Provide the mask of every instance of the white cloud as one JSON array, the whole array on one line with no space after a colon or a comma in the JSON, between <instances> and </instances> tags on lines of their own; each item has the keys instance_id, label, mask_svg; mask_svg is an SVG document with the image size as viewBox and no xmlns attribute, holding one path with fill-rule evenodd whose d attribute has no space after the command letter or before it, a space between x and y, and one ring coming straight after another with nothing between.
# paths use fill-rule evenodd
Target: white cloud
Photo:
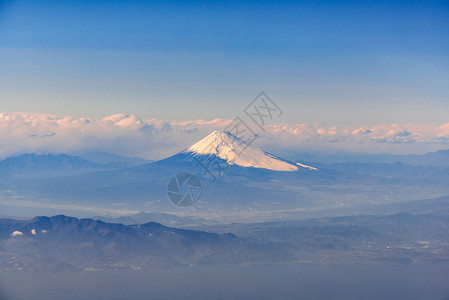
<instances>
[{"instance_id":1,"label":"white cloud","mask_svg":"<svg viewBox=\"0 0 449 300\"><path fill-rule=\"evenodd\" d=\"M134 115L118 114L107 116L100 120L89 118L78 118L48 114L26 113L0 113L0 156L4 157L25 152L43 152L64 153L90 149L113 152L124 155L134 155L154 159L163 158L182 150L213 131L225 128L233 121L227 119L175 121L152 119L144 120ZM449 123L437 125L409 123L405 124L382 124L371 126L340 128L333 126L323 126L319 123L303 124L278 124L265 127L266 131L262 132L254 125L254 130L262 135L257 141L257 145L272 151L279 151L283 149L311 150L333 150L403 152L431 151L447 147L449 143Z\"/></svg>"}]
</instances>

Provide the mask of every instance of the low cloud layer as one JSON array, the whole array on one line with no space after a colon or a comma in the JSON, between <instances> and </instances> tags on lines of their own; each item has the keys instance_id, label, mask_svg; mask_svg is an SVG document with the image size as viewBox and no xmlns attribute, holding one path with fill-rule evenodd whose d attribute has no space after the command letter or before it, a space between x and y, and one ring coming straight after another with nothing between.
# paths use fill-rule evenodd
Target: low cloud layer
<instances>
[{"instance_id":1,"label":"low cloud layer","mask_svg":"<svg viewBox=\"0 0 449 300\"><path fill-rule=\"evenodd\" d=\"M27 152L39 152L68 153L83 150L95 150L106 151L129 156L139 156L151 159L159 159L179 152L214 130L221 130L233 121L224 119L184 121L180 122L153 119L143 120L134 115L116 114L97 120L89 118L76 118L68 116L59 116L48 114L24 113L0 113L0 157ZM254 131L260 133L260 138L256 140L256 145L273 152L290 153L308 151L392 152L423 152L449 148L449 123L438 125L408 123L404 124L383 124L367 127L340 128L323 126L318 123L312 124L281 124L265 126L265 132Z\"/></svg>"}]
</instances>

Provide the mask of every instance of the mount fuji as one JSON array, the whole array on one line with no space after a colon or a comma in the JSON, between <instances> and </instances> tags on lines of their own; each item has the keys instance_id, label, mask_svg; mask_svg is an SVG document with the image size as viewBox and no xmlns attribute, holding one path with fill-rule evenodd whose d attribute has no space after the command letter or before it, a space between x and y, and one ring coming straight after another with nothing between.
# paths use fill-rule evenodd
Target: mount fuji
<instances>
[{"instance_id":1,"label":"mount fuji","mask_svg":"<svg viewBox=\"0 0 449 300\"><path fill-rule=\"evenodd\" d=\"M241 172L258 169L262 169L270 171L288 172L303 171L316 171L316 168L302 164L289 161L254 147L229 132L214 131L206 137L184 150L175 155L152 164L155 166L166 165L182 167L196 165L195 168L202 167L217 167L227 169L239 170Z\"/></svg>"},{"instance_id":2,"label":"mount fuji","mask_svg":"<svg viewBox=\"0 0 449 300\"><path fill-rule=\"evenodd\" d=\"M111 170L95 170L79 173L57 173L44 176L37 175L4 177L0 184L0 200L4 200L17 206L56 207L55 213L70 213L70 210L90 211L95 215L102 213L120 214L128 212L141 212L178 213L205 218L212 216L230 221L245 221L255 214L270 216L285 216L316 211L331 211L332 209L355 210L364 205L374 205L394 198L397 202L418 198L432 197L419 185L401 178L348 173L340 170L332 170L323 166L317 166L289 161L254 147L228 132L214 131L200 141L170 157L141 166ZM168 185L175 176L186 173L196 176L201 184L201 196L194 206L181 208L171 203L168 196Z\"/></svg>"},{"instance_id":3,"label":"mount fuji","mask_svg":"<svg viewBox=\"0 0 449 300\"><path fill-rule=\"evenodd\" d=\"M182 152L184 154L195 157L203 155L208 157L215 156L225 161L226 164L244 167L262 168L275 171L298 171L298 166L290 162L251 146L244 141L233 135L227 131L223 132L215 131L209 135ZM311 169L313 167L305 166L300 166Z\"/></svg>"}]
</instances>

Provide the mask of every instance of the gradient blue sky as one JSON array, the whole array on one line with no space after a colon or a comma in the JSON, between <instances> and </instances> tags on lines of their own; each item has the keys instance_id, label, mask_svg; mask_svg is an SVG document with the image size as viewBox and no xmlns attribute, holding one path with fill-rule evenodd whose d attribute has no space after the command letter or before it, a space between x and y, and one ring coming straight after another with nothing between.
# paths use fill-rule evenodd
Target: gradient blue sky
<instances>
[{"instance_id":1,"label":"gradient blue sky","mask_svg":"<svg viewBox=\"0 0 449 300\"><path fill-rule=\"evenodd\" d=\"M449 121L449 2L381 1L317 1L311 2L291 1L229 1L222 3L211 1L72 1L0 1L0 111L14 111L48 113L99 118L116 113L132 113L144 118L188 120L195 119L234 118L263 89L286 111L282 121L289 123L316 122L331 125L368 125L380 123L421 122L441 125Z\"/></svg>"}]
</instances>

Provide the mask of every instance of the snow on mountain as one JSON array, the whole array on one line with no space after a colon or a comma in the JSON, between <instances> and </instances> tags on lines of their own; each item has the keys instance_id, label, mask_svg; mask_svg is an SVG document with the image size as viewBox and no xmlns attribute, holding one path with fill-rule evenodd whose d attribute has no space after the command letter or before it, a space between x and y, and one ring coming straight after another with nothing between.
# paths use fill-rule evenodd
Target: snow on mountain
<instances>
[{"instance_id":1,"label":"snow on mountain","mask_svg":"<svg viewBox=\"0 0 449 300\"><path fill-rule=\"evenodd\" d=\"M277 171L297 171L299 167L305 168L311 170L315 168L304 165L296 165L259 149L249 145L244 141L233 135L229 132L214 131L206 137L182 152L186 154L197 155L215 155L226 161L229 165L236 165L246 167L262 168Z\"/></svg>"},{"instance_id":2,"label":"snow on mountain","mask_svg":"<svg viewBox=\"0 0 449 300\"><path fill-rule=\"evenodd\" d=\"M310 166L297 162L296 164L301 167L311 170L318 170L317 168Z\"/></svg>"}]
</instances>

